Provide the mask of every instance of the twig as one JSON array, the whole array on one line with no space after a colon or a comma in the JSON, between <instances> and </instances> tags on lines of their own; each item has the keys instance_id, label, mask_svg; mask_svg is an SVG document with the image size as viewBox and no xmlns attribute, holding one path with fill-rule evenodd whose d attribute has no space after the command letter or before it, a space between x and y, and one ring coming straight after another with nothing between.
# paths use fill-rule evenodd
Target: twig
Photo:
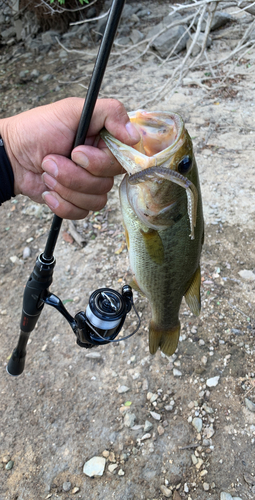
<instances>
[{"instance_id":1,"label":"twig","mask_svg":"<svg viewBox=\"0 0 255 500\"><path fill-rule=\"evenodd\" d=\"M200 444L198 443L193 443L195 444L191 444L181 447L179 447L179 450L182 450L196 448L200 446Z\"/></svg>"},{"instance_id":2,"label":"twig","mask_svg":"<svg viewBox=\"0 0 255 500\"><path fill-rule=\"evenodd\" d=\"M75 241L82 247L83 247L86 241L76 230L74 225L73 221L69 220L68 223L68 230Z\"/></svg>"},{"instance_id":3,"label":"twig","mask_svg":"<svg viewBox=\"0 0 255 500\"><path fill-rule=\"evenodd\" d=\"M97 17L83 20L75 22L70 23L70 26L80 25L83 24L95 21L102 19L108 15L109 11L109 9L107 12ZM92 5L91 3L90 5Z\"/></svg>"}]
</instances>

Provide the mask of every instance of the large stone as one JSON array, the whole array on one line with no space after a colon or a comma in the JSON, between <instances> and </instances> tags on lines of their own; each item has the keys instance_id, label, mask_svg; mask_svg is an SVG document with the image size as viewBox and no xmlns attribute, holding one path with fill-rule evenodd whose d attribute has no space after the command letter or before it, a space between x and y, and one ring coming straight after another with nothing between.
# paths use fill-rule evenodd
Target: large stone
<instances>
[{"instance_id":1,"label":"large stone","mask_svg":"<svg viewBox=\"0 0 255 500\"><path fill-rule=\"evenodd\" d=\"M1 30L1 35L2 39L6 41L8 39L16 36L16 31L14 27L12 27L14 26L10 27L2 31Z\"/></svg>"},{"instance_id":2,"label":"large stone","mask_svg":"<svg viewBox=\"0 0 255 500\"><path fill-rule=\"evenodd\" d=\"M59 37L60 33L58 31L54 30L50 30L45 32L41 35L42 44L48 46L50 46L57 43L56 37Z\"/></svg>"},{"instance_id":3,"label":"large stone","mask_svg":"<svg viewBox=\"0 0 255 500\"><path fill-rule=\"evenodd\" d=\"M159 53L162 58L166 58L176 44L175 52L180 52L186 48L186 44L189 38L189 34L185 33L186 29L183 25L177 25L177 26L169 28L164 32L157 37L155 39L152 43L152 47ZM160 23L151 29L147 37L151 38L160 33L162 29L166 28L170 24L176 22L181 21L182 17L177 14L172 16L168 16Z\"/></svg>"},{"instance_id":4,"label":"large stone","mask_svg":"<svg viewBox=\"0 0 255 500\"><path fill-rule=\"evenodd\" d=\"M200 33L197 40L192 49L191 54L194 57L198 55L201 51L204 41L204 35ZM193 38L190 37L187 42L186 47L187 51L188 51L193 42ZM210 36L207 37L206 46L207 48L211 46L212 40Z\"/></svg>"}]
</instances>

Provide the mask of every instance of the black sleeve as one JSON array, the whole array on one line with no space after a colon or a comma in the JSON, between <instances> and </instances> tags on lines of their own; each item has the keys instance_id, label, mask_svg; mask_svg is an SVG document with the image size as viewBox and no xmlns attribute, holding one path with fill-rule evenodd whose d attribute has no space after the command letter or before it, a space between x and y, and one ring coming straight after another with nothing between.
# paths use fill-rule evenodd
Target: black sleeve
<instances>
[{"instance_id":1,"label":"black sleeve","mask_svg":"<svg viewBox=\"0 0 255 500\"><path fill-rule=\"evenodd\" d=\"M15 196L14 191L14 177L12 168L11 164L4 147L4 143L2 138L0 136L0 206L4 202Z\"/></svg>"}]
</instances>

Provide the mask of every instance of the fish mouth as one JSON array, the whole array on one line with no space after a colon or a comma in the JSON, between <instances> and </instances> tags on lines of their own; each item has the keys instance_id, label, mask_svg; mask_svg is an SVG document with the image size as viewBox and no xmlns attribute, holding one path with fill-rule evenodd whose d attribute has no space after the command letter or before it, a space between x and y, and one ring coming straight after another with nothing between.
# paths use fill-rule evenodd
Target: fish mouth
<instances>
[{"instance_id":1,"label":"fish mouth","mask_svg":"<svg viewBox=\"0 0 255 500\"><path fill-rule=\"evenodd\" d=\"M107 130L103 129L100 134L105 143L119 162L128 173L130 175L134 174L148 168L158 166L168 166L170 169L171 158L180 148L184 144L185 138L183 119L177 114L169 112L162 112L158 111L152 112L148 112L144 110L140 110L128 113L130 120L136 127L140 135L140 141L132 147L122 143L111 135Z\"/></svg>"},{"instance_id":2,"label":"fish mouth","mask_svg":"<svg viewBox=\"0 0 255 500\"><path fill-rule=\"evenodd\" d=\"M128 113L131 123L133 123L139 132L141 139L133 148L146 156L150 157L161 154L166 148L170 152L169 148L174 149L174 147L180 140L184 125L180 116L174 113L162 112L163 111L148 112L144 110L139 110Z\"/></svg>"},{"instance_id":3,"label":"fish mouth","mask_svg":"<svg viewBox=\"0 0 255 500\"><path fill-rule=\"evenodd\" d=\"M198 194L196 187L188 178L176 171L175 160L179 155L179 151L186 143L188 135L185 129L182 118L176 113L158 111L148 112L143 109L129 113L130 120L136 127L140 135L140 141L133 147L127 146L116 139L104 129L101 133L102 138L113 154L128 173L130 177L125 181L130 204L136 214L148 227L162 229L168 226L174 220L171 215L175 206L176 196L180 199L180 187L186 190L188 213L192 240L195 236L194 229L196 225Z\"/></svg>"}]
</instances>

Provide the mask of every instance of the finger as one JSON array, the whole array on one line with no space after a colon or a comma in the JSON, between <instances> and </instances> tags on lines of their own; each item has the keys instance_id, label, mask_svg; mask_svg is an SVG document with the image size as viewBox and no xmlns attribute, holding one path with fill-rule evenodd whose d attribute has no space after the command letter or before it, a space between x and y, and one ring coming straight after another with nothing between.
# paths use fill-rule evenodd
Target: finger
<instances>
[{"instance_id":1,"label":"finger","mask_svg":"<svg viewBox=\"0 0 255 500\"><path fill-rule=\"evenodd\" d=\"M112 177L120 174L125 173L125 171L112 154L107 147L100 149L90 146L79 146L73 150L71 156L73 161L89 172L94 176L103 177Z\"/></svg>"},{"instance_id":2,"label":"finger","mask_svg":"<svg viewBox=\"0 0 255 500\"><path fill-rule=\"evenodd\" d=\"M83 209L90 210L100 210L105 204L107 200L106 194L109 190L109 188L106 192L95 188L96 194L89 191L87 193L79 192L75 190L72 190L62 185L50 176L44 172L43 179L45 184L47 188L56 193L62 198L71 203Z\"/></svg>"},{"instance_id":3,"label":"finger","mask_svg":"<svg viewBox=\"0 0 255 500\"><path fill-rule=\"evenodd\" d=\"M71 160L61 156L55 155L51 155L44 158L42 165L44 171L43 180L47 186L51 189L59 191L56 187L58 184L70 190L82 193L93 194L105 194L112 188L113 182L110 165L111 160L108 155L100 152L94 148L90 148L98 153L94 157L95 164L100 163L100 168L91 174L91 168L87 169L76 164ZM59 192L60 195L66 198L66 194ZM117 170L117 166L115 161L114 165L116 165L113 171ZM101 161L97 161L99 156ZM102 170L103 174L101 177L101 171Z\"/></svg>"},{"instance_id":4,"label":"finger","mask_svg":"<svg viewBox=\"0 0 255 500\"><path fill-rule=\"evenodd\" d=\"M129 145L132 145L140 141L140 135L134 125L130 121L127 113L123 104L115 99L98 99L96 103L90 124L87 137L97 135L102 128L106 127L109 132L122 142ZM48 105L49 112L54 109L54 113L58 118L59 122L63 122L63 117L65 117L65 124L75 135L83 108L84 100L80 98L67 98L50 105Z\"/></svg>"},{"instance_id":5,"label":"finger","mask_svg":"<svg viewBox=\"0 0 255 500\"><path fill-rule=\"evenodd\" d=\"M62 199L57 193L45 191L42 195L43 200L52 211L54 213L58 216L66 219L77 220L85 218L88 214L89 210L84 210Z\"/></svg>"},{"instance_id":6,"label":"finger","mask_svg":"<svg viewBox=\"0 0 255 500\"><path fill-rule=\"evenodd\" d=\"M99 99L96 104L88 132L88 136L97 134L104 127L115 137L122 142L129 145L132 145L140 141L140 135L135 126L130 121L127 113L122 103L114 99Z\"/></svg>"},{"instance_id":7,"label":"finger","mask_svg":"<svg viewBox=\"0 0 255 500\"><path fill-rule=\"evenodd\" d=\"M71 202L73 201L63 199L59 194L54 191L45 191L42 195L43 200L54 213L60 217L63 218L76 220L85 218L90 210L101 210L105 206L107 199L106 195L103 197L95 196L93 201L92 197L88 197L87 203L83 199L84 206L81 207ZM88 208L85 207L88 206Z\"/></svg>"}]
</instances>

